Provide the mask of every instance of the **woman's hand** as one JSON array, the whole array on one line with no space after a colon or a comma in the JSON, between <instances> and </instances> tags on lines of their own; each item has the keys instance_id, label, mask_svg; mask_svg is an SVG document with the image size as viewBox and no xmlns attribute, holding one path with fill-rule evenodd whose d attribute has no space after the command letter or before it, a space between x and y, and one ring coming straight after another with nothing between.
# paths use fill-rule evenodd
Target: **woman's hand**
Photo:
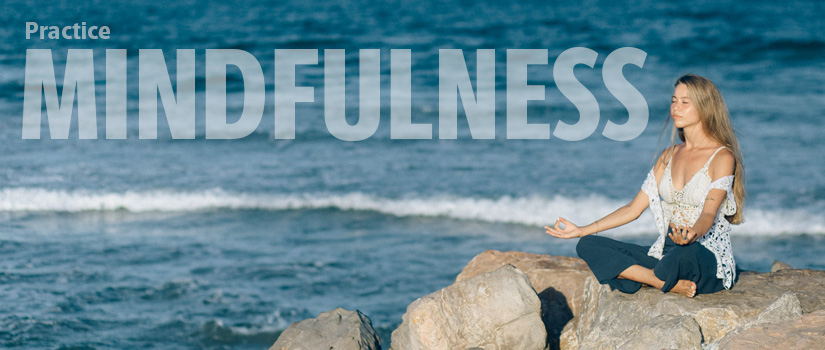
<instances>
[{"instance_id":1,"label":"woman's hand","mask_svg":"<svg viewBox=\"0 0 825 350\"><path fill-rule=\"evenodd\" d=\"M581 237L583 234L583 230L571 222L563 218L559 217L555 223L554 227L545 226L546 232L552 236L565 239ZM560 223L565 225L564 229L559 228Z\"/></svg>"},{"instance_id":2,"label":"woman's hand","mask_svg":"<svg viewBox=\"0 0 825 350\"><path fill-rule=\"evenodd\" d=\"M677 226L670 223L671 231L668 236L678 245L688 245L694 243L700 236L694 231L692 227L686 226Z\"/></svg>"}]
</instances>

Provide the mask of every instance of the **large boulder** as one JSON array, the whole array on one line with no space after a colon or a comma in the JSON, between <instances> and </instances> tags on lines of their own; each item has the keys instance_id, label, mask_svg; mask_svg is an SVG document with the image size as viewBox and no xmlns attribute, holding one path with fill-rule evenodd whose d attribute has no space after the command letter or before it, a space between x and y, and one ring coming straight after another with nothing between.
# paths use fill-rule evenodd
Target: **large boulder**
<instances>
[{"instance_id":1,"label":"large boulder","mask_svg":"<svg viewBox=\"0 0 825 350\"><path fill-rule=\"evenodd\" d=\"M380 350L381 348L378 337L369 319L359 311L350 311L340 308L322 313L316 318L309 319L294 323L283 332L269 350L312 350L323 349L346 350Z\"/></svg>"},{"instance_id":2,"label":"large boulder","mask_svg":"<svg viewBox=\"0 0 825 350\"><path fill-rule=\"evenodd\" d=\"M588 277L593 276L585 262L581 259L573 257L533 254L521 252L503 252L492 250L488 250L474 257L456 278L456 283L484 273L492 271L506 265L512 265L527 274L533 287L540 296L550 290L556 292L551 294L559 295L568 306L569 310L574 316L578 315L585 281Z\"/></svg>"},{"instance_id":3,"label":"large boulder","mask_svg":"<svg viewBox=\"0 0 825 350\"><path fill-rule=\"evenodd\" d=\"M699 295L692 299L650 288L643 288L635 294L625 294L598 283L594 278L588 279L585 287L580 318L565 327L561 339L561 349L612 349L624 346L631 334L639 335L651 332L650 327L655 326L662 330L653 332L661 335L644 344L631 343L634 348L696 348L695 337L683 337L685 343L671 344L671 332L661 327L662 316L672 316L668 319L680 333L689 330L692 326L684 317L691 318L698 326L696 334L705 346L713 346L729 333L764 324L793 320L802 314L825 308L825 295L821 292L825 286L825 271L786 269L771 273L743 273L734 288L707 295Z\"/></svg>"},{"instance_id":4,"label":"large boulder","mask_svg":"<svg viewBox=\"0 0 825 350\"><path fill-rule=\"evenodd\" d=\"M546 335L540 315L540 301L527 276L521 271L509 264L495 270L461 281L418 299L408 306L400 325L392 334L391 350L448 350L480 348L486 350L507 349L540 350L545 348Z\"/></svg>"},{"instance_id":5,"label":"large boulder","mask_svg":"<svg viewBox=\"0 0 825 350\"><path fill-rule=\"evenodd\" d=\"M513 265L523 272L528 276L532 286L537 293L541 302L542 317L548 337L548 344L550 349L557 349L563 327L578 315L581 307L584 285L587 278L593 276L587 265L582 259L571 257L532 254L520 252L503 252L492 250L488 250L474 257L456 278L456 282L463 281L481 274L492 271L506 265Z\"/></svg>"},{"instance_id":6,"label":"large boulder","mask_svg":"<svg viewBox=\"0 0 825 350\"><path fill-rule=\"evenodd\" d=\"M825 310L819 310L794 319L782 322L766 323L748 328L734 334L729 334L720 341L715 348L722 350L766 350L789 349L825 349Z\"/></svg>"}]
</instances>

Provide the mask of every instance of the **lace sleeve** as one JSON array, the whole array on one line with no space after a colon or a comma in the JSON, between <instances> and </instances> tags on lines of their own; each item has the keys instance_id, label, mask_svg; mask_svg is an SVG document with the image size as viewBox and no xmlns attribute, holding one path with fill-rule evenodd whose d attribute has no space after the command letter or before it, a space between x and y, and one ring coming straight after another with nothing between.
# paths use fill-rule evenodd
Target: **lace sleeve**
<instances>
[{"instance_id":1,"label":"lace sleeve","mask_svg":"<svg viewBox=\"0 0 825 350\"><path fill-rule=\"evenodd\" d=\"M656 181L654 173L654 169L651 169L646 178L641 188L642 191L648 196L649 204L649 208L653 216L659 235L658 239L653 244L649 250L648 255L661 260L664 243L664 237L667 231L667 224L665 220L659 195Z\"/></svg>"},{"instance_id":2,"label":"lace sleeve","mask_svg":"<svg viewBox=\"0 0 825 350\"><path fill-rule=\"evenodd\" d=\"M734 179L734 175L729 175L716 180L710 184L705 192L703 198L706 198L711 189L721 189L727 192L723 203L718 212L713 224L708 233L696 240L713 252L717 259L717 277L723 280L724 288L730 289L735 278L735 261L733 257L732 252L729 234L730 228L730 224L725 218L726 215L731 215L735 214L737 207L732 192L732 186ZM704 202L703 202L699 209L701 212Z\"/></svg>"}]
</instances>

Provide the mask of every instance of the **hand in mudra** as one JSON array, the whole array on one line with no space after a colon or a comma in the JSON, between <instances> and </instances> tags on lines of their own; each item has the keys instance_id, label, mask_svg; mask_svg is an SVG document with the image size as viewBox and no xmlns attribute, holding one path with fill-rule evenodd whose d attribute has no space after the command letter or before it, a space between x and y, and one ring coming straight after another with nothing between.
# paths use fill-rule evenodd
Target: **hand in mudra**
<instances>
[{"instance_id":1,"label":"hand in mudra","mask_svg":"<svg viewBox=\"0 0 825 350\"><path fill-rule=\"evenodd\" d=\"M697 233L691 227L687 226L677 226L671 223L670 225L671 231L668 235L674 242L679 245L688 245L696 241L699 237Z\"/></svg>"},{"instance_id":2,"label":"hand in mudra","mask_svg":"<svg viewBox=\"0 0 825 350\"><path fill-rule=\"evenodd\" d=\"M554 227L545 226L546 232L552 236L565 239L581 237L583 232L580 228L571 222L563 218L559 217L555 223ZM560 228L560 223L565 225L564 229Z\"/></svg>"}]
</instances>

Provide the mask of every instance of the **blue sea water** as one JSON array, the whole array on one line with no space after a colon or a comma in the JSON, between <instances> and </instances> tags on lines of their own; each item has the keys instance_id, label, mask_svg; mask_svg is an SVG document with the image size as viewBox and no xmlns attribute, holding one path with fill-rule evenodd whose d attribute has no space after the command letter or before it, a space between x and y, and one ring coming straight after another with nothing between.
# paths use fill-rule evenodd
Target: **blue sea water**
<instances>
[{"instance_id":1,"label":"blue sea water","mask_svg":"<svg viewBox=\"0 0 825 350\"><path fill-rule=\"evenodd\" d=\"M387 341L409 302L449 284L474 255L488 249L575 256L575 241L554 240L541 229L560 215L583 225L611 212L635 196L656 154L667 145L669 135L661 136L674 80L681 73L694 72L715 80L725 97L744 153L749 197L745 224L733 228L734 253L741 268L766 272L775 258L803 268L825 269L825 176L823 131L825 110L825 22L819 1L700 1L670 4L644 0L629 6L609 1L562 2L434 1L344 1L312 2L190 0L177 2L134 2L6 1L0 5L0 324L0 348L117 349L140 348L189 349L259 349L268 347L289 324L339 306L365 312ZM529 104L530 123L576 123L579 112L553 85L552 63L563 50L581 45L599 52L596 68L576 67L576 75L599 101L602 119L596 133L582 141L506 139L504 104L498 104L496 140L472 140L465 122L460 122L458 140L438 140L438 49L463 48L472 72L476 49L496 49L498 98L504 98L505 49L547 49L551 65L530 67L530 84L546 84L546 100ZM206 140L203 135L203 101L198 104L198 137L194 140L173 140L165 123L160 122L158 140L139 140L137 133L137 70L139 49L163 49L174 83L175 49L196 49L199 98L203 99L204 49L239 48L258 58L269 87L263 121L256 133L239 140ZM42 140L22 140L21 131L26 49L52 48L59 83L68 49L95 49L97 96L105 94L105 48L128 49L129 125L127 140L79 140L75 124L68 140L50 140L45 127ZM347 49L348 85L357 86L357 49L379 48L382 56L382 121L375 135L359 143L336 140L325 128L323 113L323 65L298 67L298 84L315 87L315 102L297 105L295 140L274 140L272 81L276 48ZM606 89L600 75L603 58L619 47L636 47L648 53L643 68L627 66L623 74L642 93L650 108L650 121L641 136L623 143L600 136L607 121L626 122L628 112ZM397 48L412 49L413 121L433 124L434 140L394 140L389 137L389 52ZM25 40L26 21L62 26L80 22L111 26L111 40ZM649 212L635 222L604 234L649 245L656 236ZM239 115L244 101L240 73L229 71L229 115ZM99 135L105 135L104 99L98 98ZM350 102L346 112L353 123L359 108ZM346 98L357 102L356 88Z\"/></svg>"}]
</instances>

